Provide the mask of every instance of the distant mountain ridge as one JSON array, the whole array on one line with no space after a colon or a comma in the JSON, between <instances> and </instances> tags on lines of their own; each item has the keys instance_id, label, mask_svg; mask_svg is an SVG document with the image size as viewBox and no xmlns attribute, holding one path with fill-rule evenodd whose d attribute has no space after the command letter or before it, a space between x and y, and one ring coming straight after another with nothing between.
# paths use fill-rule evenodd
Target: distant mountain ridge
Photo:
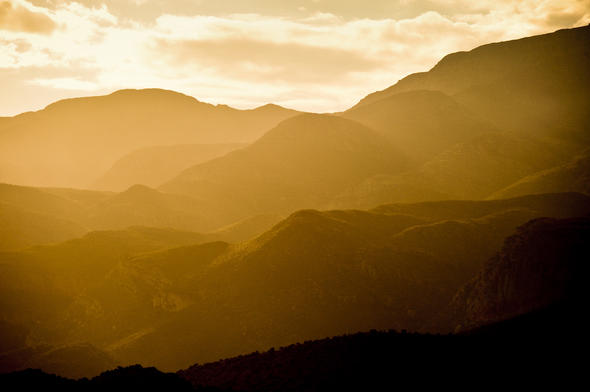
<instances>
[{"instance_id":1,"label":"distant mountain ridge","mask_svg":"<svg viewBox=\"0 0 590 392\"><path fill-rule=\"evenodd\" d=\"M68 99L54 103L39 111L24 113L0 122L0 181L22 184L69 187L88 187L122 155L147 146L206 143L240 143L252 141L283 120L299 113L276 106L265 106L250 110L238 110L226 106L206 104L186 95L170 91L157 89L122 90L103 96Z\"/></svg>"},{"instance_id":2,"label":"distant mountain ridge","mask_svg":"<svg viewBox=\"0 0 590 392\"><path fill-rule=\"evenodd\" d=\"M590 39L590 25L582 27L560 30L552 33L480 46L468 52L458 52L447 55L429 71L410 75L389 88L369 95L361 100L354 108L361 107L402 92L417 90L431 90L440 91L454 97L457 101L501 128L522 133L563 137L587 144L590 140L587 130L589 106L589 93L586 87L590 82L590 51L587 44Z\"/></svg>"},{"instance_id":3,"label":"distant mountain ridge","mask_svg":"<svg viewBox=\"0 0 590 392\"><path fill-rule=\"evenodd\" d=\"M526 177L545 170L564 165L575 155L581 154L590 147L590 94L585 86L590 83L590 52L587 44L590 40L590 25L521 39L484 45L467 52L448 54L430 71L410 75L389 88L369 95L341 115L359 121L388 135L402 151L414 158L416 165L406 172L394 175L381 173L368 178L344 191L329 204L328 208L369 208L389 202L405 202L447 199L473 199L490 197ZM582 184L564 172L568 179L552 180L552 186L540 188L538 192L585 191ZM527 194L524 187L519 193L504 193L506 197Z\"/></svg>"}]
</instances>

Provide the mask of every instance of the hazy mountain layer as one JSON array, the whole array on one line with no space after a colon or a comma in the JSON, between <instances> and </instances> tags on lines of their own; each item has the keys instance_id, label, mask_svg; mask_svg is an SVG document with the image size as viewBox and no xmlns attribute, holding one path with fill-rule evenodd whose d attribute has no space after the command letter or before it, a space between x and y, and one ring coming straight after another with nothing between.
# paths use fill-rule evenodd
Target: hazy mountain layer
<instances>
[{"instance_id":1,"label":"hazy mountain layer","mask_svg":"<svg viewBox=\"0 0 590 392\"><path fill-rule=\"evenodd\" d=\"M516 136L503 132L480 134L466 141L456 144L452 147L436 155L421 165L411 170L393 175L379 175L373 176L351 187L333 199L329 206L341 208L370 208L381 204L395 202L412 202L451 199L479 199L484 198L532 173L557 165L567 159L569 150L551 143L534 138Z\"/></svg>"},{"instance_id":2,"label":"hazy mountain layer","mask_svg":"<svg viewBox=\"0 0 590 392\"><path fill-rule=\"evenodd\" d=\"M245 146L245 144L196 144L192 145L158 146L140 149L127 154L114 163L112 167L93 184L91 188L115 191L122 191L136 184L156 187L178 175L182 171L192 166L226 154L231 151Z\"/></svg>"},{"instance_id":3,"label":"hazy mountain layer","mask_svg":"<svg viewBox=\"0 0 590 392\"><path fill-rule=\"evenodd\" d=\"M537 194L551 192L578 192L590 194L590 153L586 153L576 157L568 163L549 169L538 172L523 178L511 185L491 195L490 198L503 198L512 197L529 194Z\"/></svg>"},{"instance_id":4,"label":"hazy mountain layer","mask_svg":"<svg viewBox=\"0 0 590 392\"><path fill-rule=\"evenodd\" d=\"M0 181L5 182L39 186L88 187L114 164L121 156L143 147L165 145L205 143L224 143L251 142L283 120L298 113L272 104L251 110L238 110L222 105L216 106L200 102L193 98L176 92L153 89L141 90L122 90L106 96L69 99L53 103L41 111L22 114L0 122Z\"/></svg>"},{"instance_id":5,"label":"hazy mountain layer","mask_svg":"<svg viewBox=\"0 0 590 392\"><path fill-rule=\"evenodd\" d=\"M0 251L22 249L34 245L59 242L80 236L86 232L86 229L78 224L55 216L42 214L25 210L18 207L0 202L0 247Z\"/></svg>"},{"instance_id":6,"label":"hazy mountain layer","mask_svg":"<svg viewBox=\"0 0 590 392\"><path fill-rule=\"evenodd\" d=\"M93 230L103 230L124 229L130 226L150 226L202 232L214 232L211 237L233 242L249 239L263 232L279 221L282 217L272 214L265 214L253 216L237 221L232 218L239 214L237 209L226 208L222 203L197 200L188 196L163 193L145 186L135 185L123 192L118 193L58 188L38 188L0 184L0 215L4 224L0 229L0 250L13 250L71 239Z\"/></svg>"},{"instance_id":7,"label":"hazy mountain layer","mask_svg":"<svg viewBox=\"0 0 590 392\"><path fill-rule=\"evenodd\" d=\"M396 151L383 136L356 122L329 115L315 115L305 114L285 121L251 145L222 157L186 170L181 175L159 188L166 192L186 194L205 200L214 200L235 211L234 220L265 213L286 214L302 208L318 208L339 192L373 174L399 172L405 166L405 158Z\"/></svg>"},{"instance_id":8,"label":"hazy mountain layer","mask_svg":"<svg viewBox=\"0 0 590 392\"><path fill-rule=\"evenodd\" d=\"M64 221L70 222L69 226L75 226L86 231L95 230L121 229L135 225L172 228L202 232L216 229L234 221L228 215L233 212L230 208L228 212L218 203L202 201L187 196L166 194L142 185L135 185L120 193L115 193L69 189L27 187L4 184L0 184L0 202L4 206L3 213L12 215L35 214L41 218L29 221L24 220L14 221L14 225L19 224L23 239L29 236L36 238L37 226L43 227L44 222L56 221L56 234L59 238L60 227L65 225ZM41 242L25 241L26 243L37 244L48 241L40 238Z\"/></svg>"},{"instance_id":9,"label":"hazy mountain layer","mask_svg":"<svg viewBox=\"0 0 590 392\"><path fill-rule=\"evenodd\" d=\"M452 98L439 91L411 91L393 95L378 101L354 108L342 114L346 118L355 120L383 133L391 142L415 162L421 163L459 143L467 141L483 133L495 131L494 127L480 119L464 106L459 104Z\"/></svg>"}]
</instances>

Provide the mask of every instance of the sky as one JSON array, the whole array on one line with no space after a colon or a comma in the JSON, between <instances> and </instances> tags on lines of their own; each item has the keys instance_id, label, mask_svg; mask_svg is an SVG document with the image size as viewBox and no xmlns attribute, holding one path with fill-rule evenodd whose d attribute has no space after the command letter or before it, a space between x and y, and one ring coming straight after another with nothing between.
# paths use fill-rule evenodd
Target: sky
<instances>
[{"instance_id":1,"label":"sky","mask_svg":"<svg viewBox=\"0 0 590 392\"><path fill-rule=\"evenodd\" d=\"M386 88L409 74L428 70L448 53L470 49L485 44L590 24L590 0L284 0L78 0L0 0L0 116L11 116L25 111L41 109L50 103L63 98L105 94L124 88L162 88L182 92L205 102L248 108L273 103L300 110L319 112L341 111L353 105L368 93Z\"/></svg>"}]
</instances>

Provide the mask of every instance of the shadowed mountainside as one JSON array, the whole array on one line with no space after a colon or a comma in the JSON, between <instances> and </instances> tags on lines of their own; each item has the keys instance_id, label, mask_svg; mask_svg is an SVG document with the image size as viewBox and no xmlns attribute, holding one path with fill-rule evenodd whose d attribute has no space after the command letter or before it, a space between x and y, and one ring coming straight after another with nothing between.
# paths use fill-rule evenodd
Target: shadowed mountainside
<instances>
[{"instance_id":1,"label":"shadowed mountainside","mask_svg":"<svg viewBox=\"0 0 590 392\"><path fill-rule=\"evenodd\" d=\"M203 362L298 341L376 328L389 328L436 331L440 328L430 322L451 300L455 294L501 246L503 239L528 220L543 216L570 217L590 213L590 198L579 194L551 194L492 201L458 201L388 205L372 211L301 211L293 214L259 237L238 245L216 242L145 253L153 248L129 248L127 237L91 241L84 239L53 246L2 255L3 318L29 331L25 340L54 347L84 341L113 357L120 364L142 363L166 370L178 369L196 361ZM202 242L206 237L187 233L187 241ZM26 318L18 309L29 309Z\"/></svg>"},{"instance_id":2,"label":"shadowed mountainside","mask_svg":"<svg viewBox=\"0 0 590 392\"><path fill-rule=\"evenodd\" d=\"M584 331L574 327L584 319L578 312L566 306L555 306L469 332L463 335L424 335L392 331L374 331L303 342L260 353L257 352L202 365L197 364L177 373L189 381L197 391L215 388L225 391L310 391L343 390L348 391L394 389L401 383L439 388L444 385L469 389L484 378L491 385L501 386L508 382L525 386L539 385L574 386L582 373L582 365L568 354L569 347L584 336ZM539 378L531 377L529 372L547 372L548 376Z\"/></svg>"},{"instance_id":3,"label":"shadowed mountainside","mask_svg":"<svg viewBox=\"0 0 590 392\"><path fill-rule=\"evenodd\" d=\"M590 218L561 219L563 220L545 218L533 220L520 227L514 235L507 238L501 251L486 263L482 271L461 289L454 298L446 315L463 330L504 320L561 303L576 304L583 306L584 288L583 278L588 270L586 263L590 256Z\"/></svg>"},{"instance_id":4,"label":"shadowed mountainside","mask_svg":"<svg viewBox=\"0 0 590 392\"><path fill-rule=\"evenodd\" d=\"M253 110L238 110L222 105L216 106L200 102L194 98L175 92L157 89L123 90L104 96L69 99L53 103L41 111L25 113L0 122L0 181L40 186L88 187L123 155L143 147L165 145L205 143L234 143L251 142L283 120L299 113L273 105L267 105Z\"/></svg>"},{"instance_id":5,"label":"shadowed mountainside","mask_svg":"<svg viewBox=\"0 0 590 392\"><path fill-rule=\"evenodd\" d=\"M500 387L508 382L516 386L557 386L570 389L579 384L584 365L570 355L571 346L584 336L583 330L571 328L582 321L581 315L567 306L554 306L474 330L462 335L427 335L393 331L373 331L303 342L260 353L256 352L205 364L196 364L175 374L163 373L154 368L144 368L138 365L111 370L91 379L69 380L31 369L0 376L0 386L21 390L58 389L62 391L137 390L254 392L267 391L308 392L335 390L347 391L393 389L401 383L432 387L450 386L469 389L477 382L485 378L488 386ZM540 372L545 376L538 378L529 376ZM459 366L461 375L456 374Z\"/></svg>"},{"instance_id":6,"label":"shadowed mountainside","mask_svg":"<svg viewBox=\"0 0 590 392\"><path fill-rule=\"evenodd\" d=\"M169 180L191 166L222 156L229 152L245 146L245 144L197 144L193 145L182 145L149 147L134 151L118 159L111 168L93 184L91 188L114 191L122 191L136 184L145 185L151 187L156 187Z\"/></svg>"}]
</instances>

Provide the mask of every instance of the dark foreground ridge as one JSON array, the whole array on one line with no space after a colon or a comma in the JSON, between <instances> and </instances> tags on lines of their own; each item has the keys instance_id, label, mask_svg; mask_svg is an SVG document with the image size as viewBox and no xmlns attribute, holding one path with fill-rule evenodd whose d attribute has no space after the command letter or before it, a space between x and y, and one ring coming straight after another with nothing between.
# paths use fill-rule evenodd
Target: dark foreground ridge
<instances>
[{"instance_id":1,"label":"dark foreground ridge","mask_svg":"<svg viewBox=\"0 0 590 392\"><path fill-rule=\"evenodd\" d=\"M144 368L138 365L108 371L92 379L70 380L31 369L0 376L0 386L23 390L104 391L122 390L144 391L149 390L178 391L285 391L388 390L405 385L413 385L417 387L449 385L457 387L472 385L501 385L505 382L531 385L558 381L564 387L573 382L581 363L576 363L572 352L581 337L578 333L571 333L570 327L582 322L577 311L570 304L557 304L544 309L464 333L451 335L432 335L391 331L372 331L300 343L262 353L257 352L203 365L195 365L176 374L161 372L154 368ZM568 373L570 378L560 378Z\"/></svg>"}]
</instances>

